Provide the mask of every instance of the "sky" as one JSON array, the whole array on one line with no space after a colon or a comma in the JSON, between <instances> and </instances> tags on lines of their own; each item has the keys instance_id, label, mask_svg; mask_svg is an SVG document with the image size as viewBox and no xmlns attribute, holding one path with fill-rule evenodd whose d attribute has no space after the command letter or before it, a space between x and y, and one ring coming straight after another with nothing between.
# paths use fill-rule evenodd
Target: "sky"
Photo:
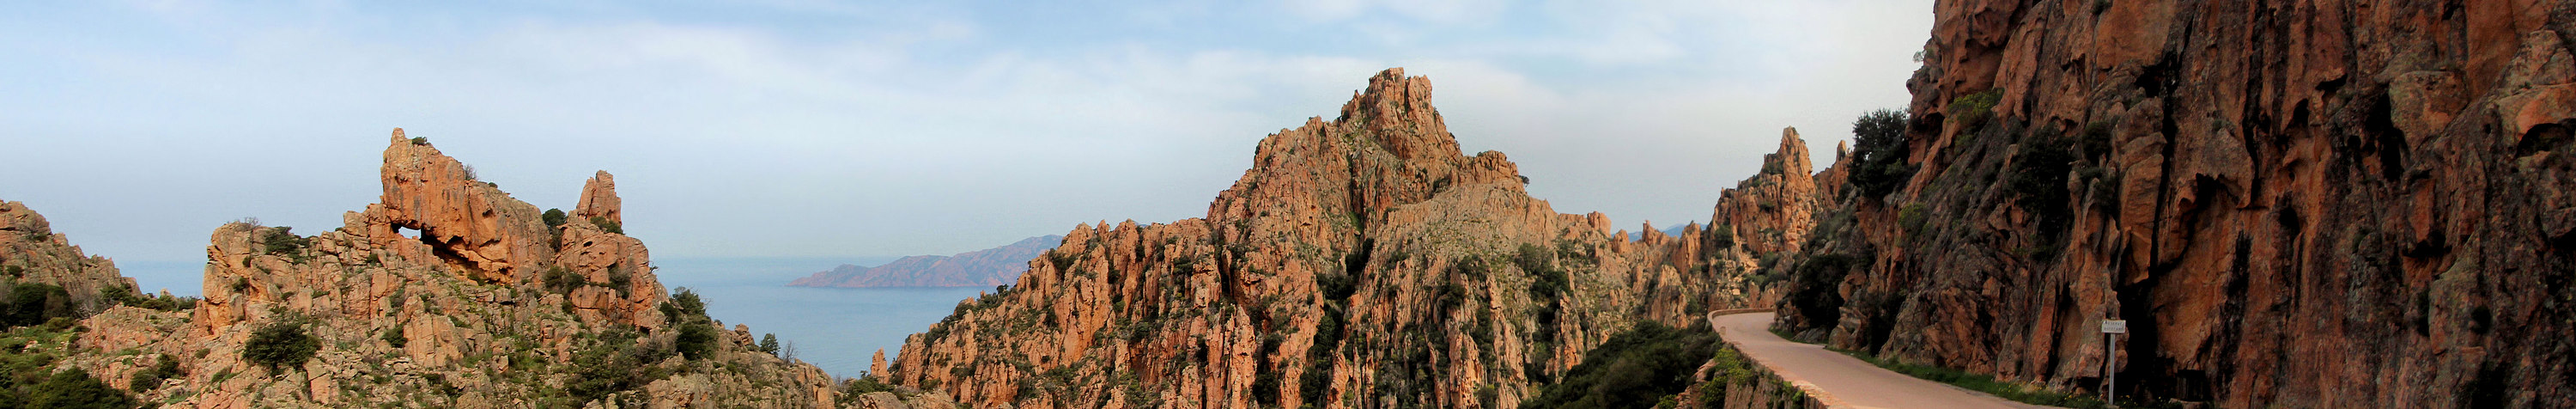
<instances>
[{"instance_id":1,"label":"sky","mask_svg":"<svg viewBox=\"0 0 2576 409\"><path fill-rule=\"evenodd\" d=\"M382 151L393 128L428 139L519 199L544 208L572 208L585 179L599 169L616 174L629 233L648 242L657 257L871 256L962 253L1103 221L1163 222L1205 215L1209 200L1243 174L1258 139L1314 117L1330 118L1377 71L1396 66L1434 83L1436 105L1466 151L1503 150L1532 181L1529 191L1564 213L1605 212L1622 225L1706 220L1721 189L1757 171L1785 127L1797 127L1823 167L1860 112L1907 104L1905 84L1932 23L1929 1L1545 1L1419 0L1058 2L743 0L682 2L642 1L269 2L109 1L15 3L0 10L0 200L24 201L90 253L133 262L200 263L212 228L248 216L309 235L340 226L341 215L377 201Z\"/></svg>"}]
</instances>

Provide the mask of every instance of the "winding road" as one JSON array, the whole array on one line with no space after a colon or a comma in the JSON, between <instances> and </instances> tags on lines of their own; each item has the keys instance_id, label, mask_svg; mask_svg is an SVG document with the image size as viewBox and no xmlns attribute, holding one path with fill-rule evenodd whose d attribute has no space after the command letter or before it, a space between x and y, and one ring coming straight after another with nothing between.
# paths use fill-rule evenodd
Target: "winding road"
<instances>
[{"instance_id":1,"label":"winding road","mask_svg":"<svg viewBox=\"0 0 2576 409\"><path fill-rule=\"evenodd\" d=\"M1774 319L1772 312L1743 312L1717 311L1707 318L1726 340L1750 359L1776 373L1782 378L1832 408L2054 408L2018 403L1975 391L1921 379L1883 369L1853 357L1827 350L1821 346L1787 341L1767 330Z\"/></svg>"}]
</instances>

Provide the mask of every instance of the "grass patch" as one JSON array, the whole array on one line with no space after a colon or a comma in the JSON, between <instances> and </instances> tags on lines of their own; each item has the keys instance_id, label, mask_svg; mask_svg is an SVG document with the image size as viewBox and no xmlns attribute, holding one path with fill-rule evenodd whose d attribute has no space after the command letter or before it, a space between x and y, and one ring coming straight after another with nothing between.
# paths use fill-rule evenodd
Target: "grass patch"
<instances>
[{"instance_id":1,"label":"grass patch","mask_svg":"<svg viewBox=\"0 0 2576 409\"><path fill-rule=\"evenodd\" d=\"M2085 395L2073 395L1997 379L1989 375L1972 373L1963 370L1935 366L1911 364L1882 359L1868 354L1836 348L1828 348L1834 351L1849 355L1888 370L1922 379L1949 384L2015 401L2029 404L2083 409L2110 408L2103 400Z\"/></svg>"}]
</instances>

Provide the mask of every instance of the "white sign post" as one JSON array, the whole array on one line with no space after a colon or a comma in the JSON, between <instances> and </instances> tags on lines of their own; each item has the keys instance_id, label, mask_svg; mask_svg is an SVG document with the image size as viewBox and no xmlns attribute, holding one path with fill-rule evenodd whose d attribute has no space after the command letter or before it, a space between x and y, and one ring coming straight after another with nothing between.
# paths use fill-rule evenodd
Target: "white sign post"
<instances>
[{"instance_id":1,"label":"white sign post","mask_svg":"<svg viewBox=\"0 0 2576 409\"><path fill-rule=\"evenodd\" d=\"M2128 332L2126 320L2105 320L2100 323L2102 333L2109 337L2109 341L2106 347L2106 365L2104 390L2106 403L2115 408L2117 407L2114 388L2118 357L2117 352L2118 336Z\"/></svg>"}]
</instances>

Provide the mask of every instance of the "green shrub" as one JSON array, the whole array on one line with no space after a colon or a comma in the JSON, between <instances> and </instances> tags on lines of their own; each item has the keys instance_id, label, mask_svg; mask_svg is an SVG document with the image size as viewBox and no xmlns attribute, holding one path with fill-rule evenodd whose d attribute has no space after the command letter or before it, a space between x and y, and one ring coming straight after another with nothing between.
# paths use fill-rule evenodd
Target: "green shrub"
<instances>
[{"instance_id":1,"label":"green shrub","mask_svg":"<svg viewBox=\"0 0 2576 409\"><path fill-rule=\"evenodd\" d=\"M681 325L674 341L674 348L687 359L695 360L703 358L714 349L718 330L708 323L692 323Z\"/></svg>"},{"instance_id":2,"label":"green shrub","mask_svg":"<svg viewBox=\"0 0 2576 409\"><path fill-rule=\"evenodd\" d=\"M1900 226L1907 234L1909 238L1921 235L1926 224L1927 212L1923 204L1919 203L1912 203L1899 210L1898 217Z\"/></svg>"},{"instance_id":3,"label":"green shrub","mask_svg":"<svg viewBox=\"0 0 2576 409\"><path fill-rule=\"evenodd\" d=\"M841 385L842 390L838 402L845 406L855 405L859 397L868 393L885 392L895 392L896 390L893 386L882 383L872 376L863 375L859 377L844 380Z\"/></svg>"},{"instance_id":4,"label":"green shrub","mask_svg":"<svg viewBox=\"0 0 2576 409\"><path fill-rule=\"evenodd\" d=\"M1317 275L1317 285L1322 296L1327 300L1335 301L1346 300L1357 292L1355 279L1346 274L1327 274Z\"/></svg>"},{"instance_id":5,"label":"green shrub","mask_svg":"<svg viewBox=\"0 0 2576 409\"><path fill-rule=\"evenodd\" d=\"M115 389L96 379L83 369L73 368L54 373L42 383L34 386L25 396L28 407L65 409L84 408L109 408L122 409L140 407L139 403L128 393Z\"/></svg>"},{"instance_id":6,"label":"green shrub","mask_svg":"<svg viewBox=\"0 0 2576 409\"><path fill-rule=\"evenodd\" d=\"M701 299L692 289L685 287L678 287L670 299L661 306L662 311L665 315L667 323L676 324L693 321L704 321L708 319L705 314L705 304Z\"/></svg>"},{"instance_id":7,"label":"green shrub","mask_svg":"<svg viewBox=\"0 0 2576 409\"><path fill-rule=\"evenodd\" d=\"M1522 403L1521 408L1631 408L1654 407L1661 398L1681 392L1691 384L1697 368L1708 362L1722 346L1719 336L1702 322L1687 328L1673 328L1651 321L1643 321L1611 338L1586 353L1582 362L1567 371L1561 381L1541 387L1536 397Z\"/></svg>"},{"instance_id":8,"label":"green shrub","mask_svg":"<svg viewBox=\"0 0 2576 409\"><path fill-rule=\"evenodd\" d=\"M5 301L0 301L0 326L15 327L43 324L56 318L77 316L77 311L67 291L60 287L50 284L21 282L12 287Z\"/></svg>"},{"instance_id":9,"label":"green shrub","mask_svg":"<svg viewBox=\"0 0 2576 409\"><path fill-rule=\"evenodd\" d=\"M1255 375L1255 379L1250 388L1249 393L1254 404L1265 407L1279 403L1280 382L1278 371L1260 371Z\"/></svg>"},{"instance_id":10,"label":"green shrub","mask_svg":"<svg viewBox=\"0 0 2576 409\"><path fill-rule=\"evenodd\" d=\"M1854 122L1853 129L1855 144L1853 152L1855 164L1847 178L1863 197L1877 199L1893 192L1912 176L1915 167L1905 162L1909 149L1907 137L1910 120L1905 112L1892 109L1882 109L1865 113Z\"/></svg>"},{"instance_id":11,"label":"green shrub","mask_svg":"<svg viewBox=\"0 0 2576 409\"><path fill-rule=\"evenodd\" d=\"M380 338L386 342L390 347L397 348L402 348L406 346L408 340L403 327L398 324L389 328L383 332Z\"/></svg>"},{"instance_id":12,"label":"green shrub","mask_svg":"<svg viewBox=\"0 0 2576 409\"><path fill-rule=\"evenodd\" d=\"M2112 135L2113 124L2109 122L2093 122L2086 125L2081 132L2077 145L2079 159L2089 159L2105 157L2113 153L2116 148L2113 144Z\"/></svg>"},{"instance_id":13,"label":"green shrub","mask_svg":"<svg viewBox=\"0 0 2576 409\"><path fill-rule=\"evenodd\" d=\"M550 229L566 224L569 217L566 213L559 209L549 209L541 214L541 219L546 226Z\"/></svg>"},{"instance_id":14,"label":"green shrub","mask_svg":"<svg viewBox=\"0 0 2576 409\"><path fill-rule=\"evenodd\" d=\"M1514 255L1514 263L1524 271L1534 274L1544 270L1549 270L1553 268L1558 254L1533 244L1523 243L1517 249Z\"/></svg>"},{"instance_id":15,"label":"green shrub","mask_svg":"<svg viewBox=\"0 0 2576 409\"><path fill-rule=\"evenodd\" d=\"M619 222L613 221L601 216L594 216L589 218L590 222L604 231L617 234L623 234L622 226Z\"/></svg>"},{"instance_id":16,"label":"green shrub","mask_svg":"<svg viewBox=\"0 0 2576 409\"><path fill-rule=\"evenodd\" d=\"M136 391L147 391L157 389L161 386L164 380L182 375L176 361L167 354L158 355L155 366L151 369L135 372L129 380L129 390Z\"/></svg>"},{"instance_id":17,"label":"green shrub","mask_svg":"<svg viewBox=\"0 0 2576 409\"><path fill-rule=\"evenodd\" d=\"M122 283L118 283L99 289L99 299L106 300L115 305L121 305L165 311L179 311L193 308L197 300L195 298L139 293L131 287Z\"/></svg>"},{"instance_id":18,"label":"green shrub","mask_svg":"<svg viewBox=\"0 0 2576 409\"><path fill-rule=\"evenodd\" d=\"M1992 110L2000 100L2001 88L1995 88L1981 92L1959 96L1944 108L1951 120L1960 121L1964 124L1963 129L1978 129L1992 117Z\"/></svg>"},{"instance_id":19,"label":"green shrub","mask_svg":"<svg viewBox=\"0 0 2576 409\"><path fill-rule=\"evenodd\" d=\"M418 146L425 146L429 145L428 140L424 137L413 137L408 141L412 144Z\"/></svg>"},{"instance_id":20,"label":"green shrub","mask_svg":"<svg viewBox=\"0 0 2576 409\"><path fill-rule=\"evenodd\" d=\"M621 297L625 296L625 292L631 287L632 281L632 275L624 271L621 265L615 264L611 264L608 268L608 287L618 291Z\"/></svg>"},{"instance_id":21,"label":"green shrub","mask_svg":"<svg viewBox=\"0 0 2576 409\"><path fill-rule=\"evenodd\" d=\"M269 368L273 373L285 368L299 367L313 356L319 348L319 341L303 328L301 319L280 319L256 330L242 352L245 359Z\"/></svg>"},{"instance_id":22,"label":"green shrub","mask_svg":"<svg viewBox=\"0 0 2576 409\"><path fill-rule=\"evenodd\" d=\"M575 353L572 362L571 378L566 381L564 389L576 401L589 402L598 400L619 392L634 390L670 375L670 370L653 365L667 358L671 352L663 348L663 344L649 342L637 343L638 333L620 329L603 333Z\"/></svg>"},{"instance_id":23,"label":"green shrub","mask_svg":"<svg viewBox=\"0 0 2576 409\"><path fill-rule=\"evenodd\" d=\"M261 240L265 253L273 255L297 255L310 244L310 239L299 236L291 233L291 227L280 226L270 229L263 233Z\"/></svg>"},{"instance_id":24,"label":"green shrub","mask_svg":"<svg viewBox=\"0 0 2576 409\"><path fill-rule=\"evenodd\" d=\"M1323 305L1324 310L1317 324L1316 331L1306 355L1309 364L1299 380L1301 397L1307 402L1321 402L1328 398L1329 387L1335 367L1334 352L1340 345L1344 337L1344 322L1347 312L1340 303L1350 295L1347 291L1340 297Z\"/></svg>"},{"instance_id":25,"label":"green shrub","mask_svg":"<svg viewBox=\"0 0 2576 409\"><path fill-rule=\"evenodd\" d=\"M1837 253L1826 253L1811 258L1797 265L1791 273L1794 283L1793 291L1787 296L1786 305L1798 316L1804 318L1808 325L1831 327L1840 322L1841 310L1846 301L1839 290L1841 284L1849 273L1855 270L1868 268L1871 258Z\"/></svg>"},{"instance_id":26,"label":"green shrub","mask_svg":"<svg viewBox=\"0 0 2576 409\"><path fill-rule=\"evenodd\" d=\"M1715 224L1706 229L1707 240L1712 249L1721 249L1734 247L1736 243L1736 239L1733 227L1728 224Z\"/></svg>"},{"instance_id":27,"label":"green shrub","mask_svg":"<svg viewBox=\"0 0 2576 409\"><path fill-rule=\"evenodd\" d=\"M780 346L778 341L774 334L764 334L757 347L759 351L776 355L780 350Z\"/></svg>"},{"instance_id":28,"label":"green shrub","mask_svg":"<svg viewBox=\"0 0 2576 409\"><path fill-rule=\"evenodd\" d=\"M2023 140L2012 158L2011 176L2006 188L2018 206L2034 215L2041 237L2040 248L2054 250L2072 221L2073 209L2070 204L2072 194L2067 187L2069 175L2076 159L2066 138L2056 137L2044 131L2039 134Z\"/></svg>"},{"instance_id":29,"label":"green shrub","mask_svg":"<svg viewBox=\"0 0 2576 409\"><path fill-rule=\"evenodd\" d=\"M550 266L541 277L543 287L549 292L561 294L569 294L573 291L589 284L586 278L572 272L567 268L559 266Z\"/></svg>"}]
</instances>

